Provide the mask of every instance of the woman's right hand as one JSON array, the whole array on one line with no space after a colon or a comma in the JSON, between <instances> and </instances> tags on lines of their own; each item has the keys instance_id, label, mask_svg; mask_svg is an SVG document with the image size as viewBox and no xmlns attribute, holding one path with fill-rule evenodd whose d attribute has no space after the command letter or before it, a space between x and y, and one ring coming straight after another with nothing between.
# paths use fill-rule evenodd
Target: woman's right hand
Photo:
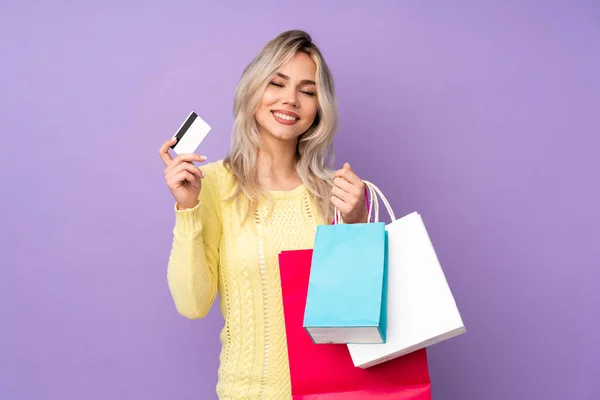
<instances>
[{"instance_id":1,"label":"woman's right hand","mask_svg":"<svg viewBox=\"0 0 600 400\"><path fill-rule=\"evenodd\" d=\"M198 199L201 188L201 179L205 177L202 172L193 162L204 162L207 158L194 153L186 154L180 154L173 159L167 150L177 141L174 138L165 142L159 150L159 154L166 167L164 171L166 182L177 203L177 209L182 210L195 207L198 203Z\"/></svg>"}]
</instances>

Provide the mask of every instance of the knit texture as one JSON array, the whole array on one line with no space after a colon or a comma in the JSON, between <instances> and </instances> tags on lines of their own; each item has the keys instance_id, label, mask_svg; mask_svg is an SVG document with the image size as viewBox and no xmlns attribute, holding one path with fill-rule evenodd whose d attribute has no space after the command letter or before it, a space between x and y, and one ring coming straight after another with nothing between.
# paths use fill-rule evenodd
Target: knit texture
<instances>
[{"instance_id":1,"label":"knit texture","mask_svg":"<svg viewBox=\"0 0 600 400\"><path fill-rule=\"evenodd\" d=\"M225 321L220 337L222 346L216 391L220 399L291 399L291 391L278 259L279 251L313 248L316 226L324 223L304 185L290 191L269 191L274 203L266 200L260 204L255 214L246 224L242 225L243 216L239 213L234 202L225 202L233 190L233 180L221 161L201 166L205 175L198 204L194 209L178 210L175 205L175 222L172 247L167 270L168 283L177 311L189 319L203 318L209 312L218 292L220 309Z\"/></svg>"}]
</instances>

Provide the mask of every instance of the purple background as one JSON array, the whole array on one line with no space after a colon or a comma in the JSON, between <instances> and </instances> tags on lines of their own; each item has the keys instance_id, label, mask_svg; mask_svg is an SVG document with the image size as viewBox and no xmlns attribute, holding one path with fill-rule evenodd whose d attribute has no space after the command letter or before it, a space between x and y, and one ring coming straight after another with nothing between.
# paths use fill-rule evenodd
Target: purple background
<instances>
[{"instance_id":1,"label":"purple background","mask_svg":"<svg viewBox=\"0 0 600 400\"><path fill-rule=\"evenodd\" d=\"M228 147L233 93L242 69L271 37L288 28L308 29L322 48L335 74L342 120L337 142L337 166L348 159L361 177L377 182L400 216L417 209L423 215L468 328L466 335L430 348L429 357L435 399L599 399L600 352L596 339L600 328L599 265L600 183L597 155L600 144L600 7L596 1L495 1L343 2L312 2L147 2L82 5L56 1L34 6L25 1L3 2L0 13L0 130L2 134L0 232L0 399L214 399L222 320L216 307L204 321L188 321L175 312L165 278L173 225L172 198L163 180L163 166L156 152L193 108L214 127L201 150L213 161L223 157Z\"/></svg>"}]
</instances>

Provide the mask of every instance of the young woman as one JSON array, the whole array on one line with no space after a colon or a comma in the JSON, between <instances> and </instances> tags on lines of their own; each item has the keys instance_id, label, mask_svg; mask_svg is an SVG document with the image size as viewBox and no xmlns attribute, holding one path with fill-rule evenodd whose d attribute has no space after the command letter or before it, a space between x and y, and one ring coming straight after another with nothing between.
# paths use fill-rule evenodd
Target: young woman
<instances>
[{"instance_id":1,"label":"young woman","mask_svg":"<svg viewBox=\"0 0 600 400\"><path fill-rule=\"evenodd\" d=\"M329 165L337 114L333 79L320 51L304 31L287 31L271 40L244 71L235 95L233 132L230 152L224 160L208 163L199 168L194 162L204 163L208 158L195 154L185 154L172 158L167 150L175 141L166 141L158 151L166 166L164 178L176 201L174 235L167 271L168 284L178 312L189 319L202 318L209 312L217 293L225 324L220 336L222 345L217 390L220 399L286 399L291 397L290 381L277 254L282 250L312 248L317 225L331 223L334 208L340 211L345 223L367 222L364 184L347 163L339 171L333 171Z\"/></svg>"}]
</instances>

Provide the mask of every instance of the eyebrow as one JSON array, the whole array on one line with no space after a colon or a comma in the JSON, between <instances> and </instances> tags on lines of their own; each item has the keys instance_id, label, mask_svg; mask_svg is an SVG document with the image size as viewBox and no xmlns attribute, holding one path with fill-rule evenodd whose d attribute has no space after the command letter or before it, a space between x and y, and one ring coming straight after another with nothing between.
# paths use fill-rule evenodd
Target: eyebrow
<instances>
[{"instance_id":1,"label":"eyebrow","mask_svg":"<svg viewBox=\"0 0 600 400\"><path fill-rule=\"evenodd\" d=\"M314 85L316 85L315 81L309 80L303 80L299 83L303 84ZM281 73L277 73L278 76L289 81L290 77L286 75Z\"/></svg>"}]
</instances>

